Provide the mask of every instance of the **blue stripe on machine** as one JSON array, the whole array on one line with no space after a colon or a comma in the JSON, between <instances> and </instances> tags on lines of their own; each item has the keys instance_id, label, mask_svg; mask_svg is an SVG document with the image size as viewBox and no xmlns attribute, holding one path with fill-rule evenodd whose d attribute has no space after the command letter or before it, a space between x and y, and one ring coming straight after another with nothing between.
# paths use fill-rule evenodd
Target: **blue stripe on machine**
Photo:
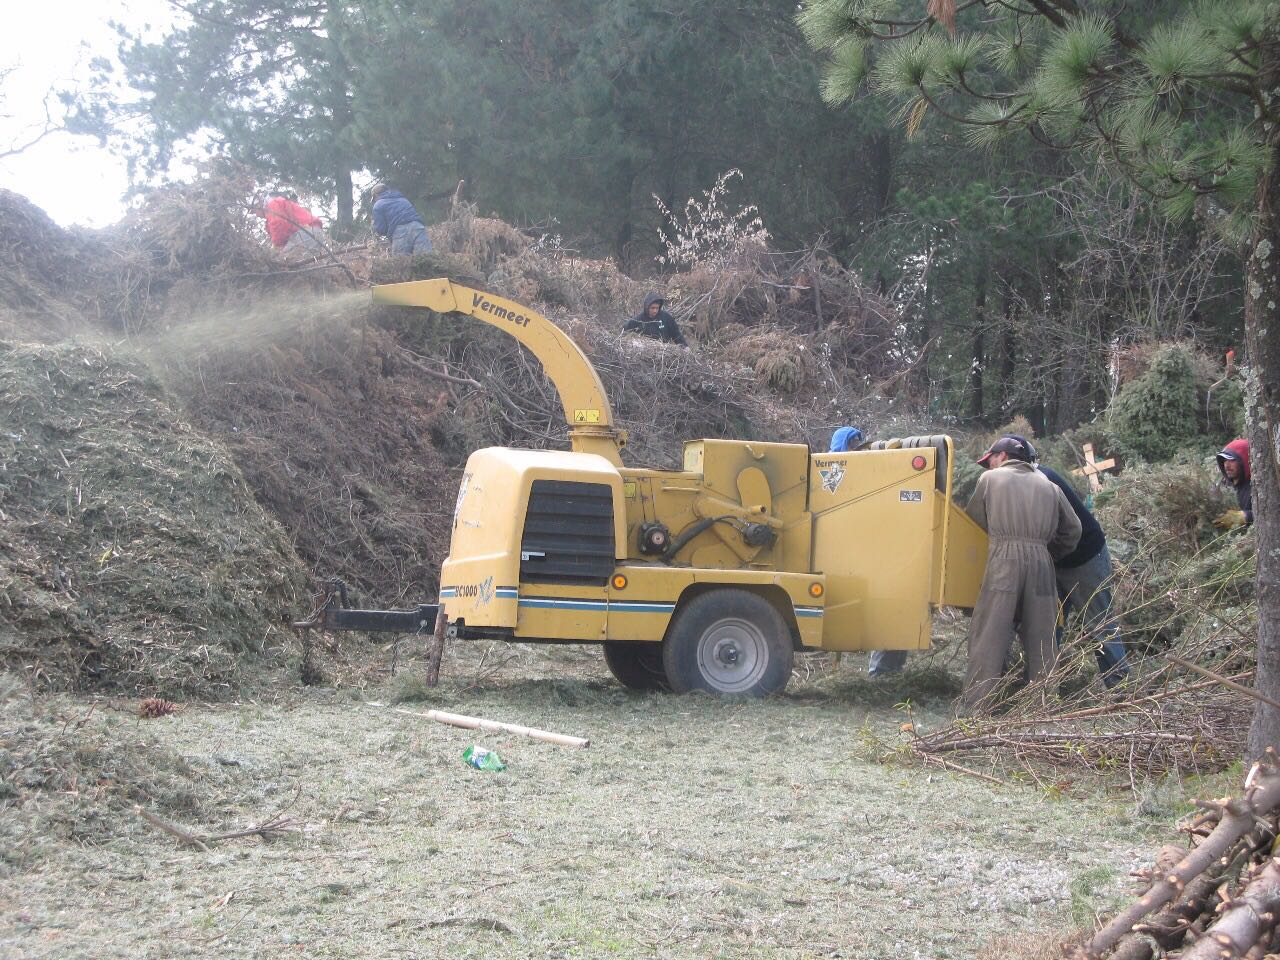
<instances>
[{"instance_id":1,"label":"blue stripe on machine","mask_svg":"<svg viewBox=\"0 0 1280 960\"><path fill-rule=\"evenodd\" d=\"M522 598L518 602L519 607L589 610L604 610L608 608L605 601L580 600L576 599Z\"/></svg>"},{"instance_id":2,"label":"blue stripe on machine","mask_svg":"<svg viewBox=\"0 0 1280 960\"><path fill-rule=\"evenodd\" d=\"M518 605L522 607L549 609L608 610L619 612L658 613L671 613L675 608L675 603L654 602L593 600L576 598L527 598L519 598Z\"/></svg>"},{"instance_id":3,"label":"blue stripe on machine","mask_svg":"<svg viewBox=\"0 0 1280 960\"><path fill-rule=\"evenodd\" d=\"M514 587L499 587L495 589L495 596L500 599L516 599L518 596L518 589ZM440 590L439 595L441 599L457 598L457 587L447 587Z\"/></svg>"},{"instance_id":4,"label":"blue stripe on machine","mask_svg":"<svg viewBox=\"0 0 1280 960\"><path fill-rule=\"evenodd\" d=\"M520 607L548 609L607 610L622 612L649 613L672 613L676 607L675 603L652 601L611 601L576 598L519 598L518 587L499 587L494 591L497 599L517 599ZM825 613L822 607L794 606L796 617L821 617ZM451 599L457 596L456 587L442 588L439 595L441 599Z\"/></svg>"}]
</instances>

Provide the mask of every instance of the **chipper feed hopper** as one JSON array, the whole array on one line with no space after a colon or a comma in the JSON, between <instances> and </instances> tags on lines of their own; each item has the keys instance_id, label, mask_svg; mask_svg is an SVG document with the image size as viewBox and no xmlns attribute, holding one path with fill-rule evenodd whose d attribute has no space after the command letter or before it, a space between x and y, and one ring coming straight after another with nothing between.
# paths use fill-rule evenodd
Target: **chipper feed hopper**
<instances>
[{"instance_id":1,"label":"chipper feed hopper","mask_svg":"<svg viewBox=\"0 0 1280 960\"><path fill-rule=\"evenodd\" d=\"M472 316L509 333L533 353L559 392L570 437L570 451L485 448L470 455L458 490L449 555L441 568L439 602L410 611L348 611L335 594L304 627L422 631L436 627L435 666L445 637L601 644L613 676L628 687L761 695L781 690L790 676L795 651L917 650L930 647L931 611L939 605L974 606L986 558L986 535L951 499L953 442L943 435L882 441L854 453L813 453L803 444L713 439L687 440L679 471L624 467L620 453L625 444L596 371L577 345L552 322L520 304L439 279L375 286L374 302Z\"/></svg>"}]
</instances>

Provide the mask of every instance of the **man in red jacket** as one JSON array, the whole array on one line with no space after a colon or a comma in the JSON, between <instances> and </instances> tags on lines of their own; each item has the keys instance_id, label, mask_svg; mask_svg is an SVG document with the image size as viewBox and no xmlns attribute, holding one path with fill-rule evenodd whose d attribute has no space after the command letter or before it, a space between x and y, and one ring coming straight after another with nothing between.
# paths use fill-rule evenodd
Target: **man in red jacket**
<instances>
[{"instance_id":1,"label":"man in red jacket","mask_svg":"<svg viewBox=\"0 0 1280 960\"><path fill-rule=\"evenodd\" d=\"M273 197L265 206L266 228L274 248L290 253L297 251L318 253L323 250L318 236L322 231L322 222L306 208L297 203L294 195L280 194Z\"/></svg>"}]
</instances>

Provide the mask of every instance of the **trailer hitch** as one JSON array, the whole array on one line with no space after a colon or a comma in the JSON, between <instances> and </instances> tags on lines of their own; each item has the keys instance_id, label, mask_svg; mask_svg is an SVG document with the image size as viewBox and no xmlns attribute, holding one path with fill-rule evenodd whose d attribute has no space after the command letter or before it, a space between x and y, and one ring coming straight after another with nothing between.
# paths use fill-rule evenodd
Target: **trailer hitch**
<instances>
[{"instance_id":1,"label":"trailer hitch","mask_svg":"<svg viewBox=\"0 0 1280 960\"><path fill-rule=\"evenodd\" d=\"M316 596L316 608L307 619L292 622L292 627L300 632L303 645L303 682L310 684L318 676L311 657L310 630L316 629L328 632L347 631L380 632L419 635L431 634L426 682L428 686L436 686L445 641L449 627L443 606L439 604L421 604L412 610L351 609L347 607L348 595L346 584L337 577L322 582L322 589Z\"/></svg>"}]
</instances>

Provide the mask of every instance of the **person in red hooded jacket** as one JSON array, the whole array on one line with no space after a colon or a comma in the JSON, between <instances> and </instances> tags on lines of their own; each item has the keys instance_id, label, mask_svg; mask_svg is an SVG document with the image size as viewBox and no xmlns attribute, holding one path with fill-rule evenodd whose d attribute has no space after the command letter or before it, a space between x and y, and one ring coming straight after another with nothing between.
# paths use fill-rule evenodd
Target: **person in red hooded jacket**
<instances>
[{"instance_id":1,"label":"person in red hooded jacket","mask_svg":"<svg viewBox=\"0 0 1280 960\"><path fill-rule=\"evenodd\" d=\"M1236 439L1229 443L1216 456L1218 466L1225 480L1234 487L1239 510L1225 512L1214 520L1214 526L1225 529L1251 525L1254 519L1251 496L1251 476L1249 443L1247 439Z\"/></svg>"},{"instance_id":2,"label":"person in red hooded jacket","mask_svg":"<svg viewBox=\"0 0 1280 960\"><path fill-rule=\"evenodd\" d=\"M300 251L317 251L321 248L317 235L322 233L322 221L297 202L294 195L280 193L267 202L263 212L266 222L266 228L274 248L289 252Z\"/></svg>"}]
</instances>

